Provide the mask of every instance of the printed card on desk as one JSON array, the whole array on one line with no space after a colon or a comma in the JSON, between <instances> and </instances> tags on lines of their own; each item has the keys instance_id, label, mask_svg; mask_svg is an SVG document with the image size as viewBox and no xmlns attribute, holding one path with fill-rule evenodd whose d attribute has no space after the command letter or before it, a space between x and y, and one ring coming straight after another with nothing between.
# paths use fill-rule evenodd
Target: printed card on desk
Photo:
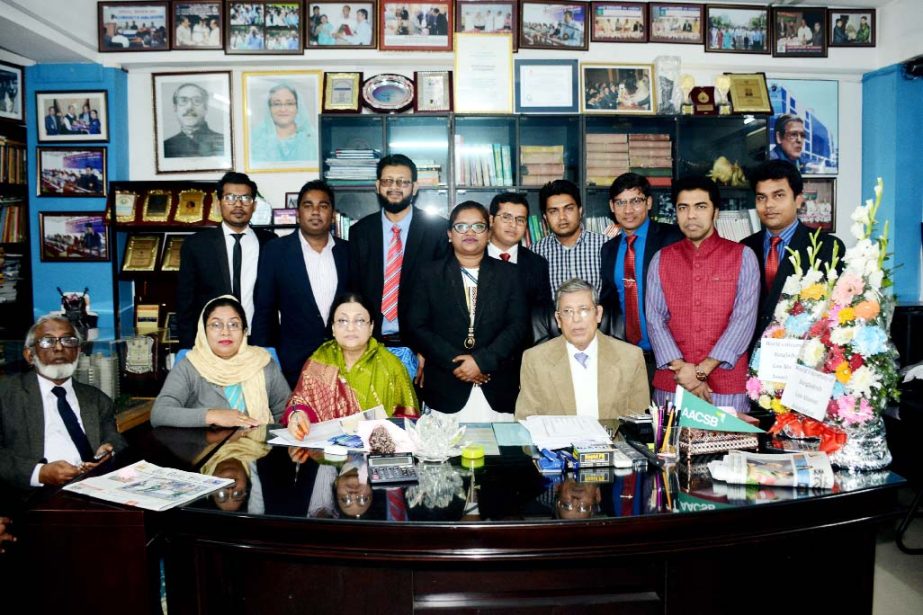
<instances>
[{"instance_id":1,"label":"printed card on desk","mask_svg":"<svg viewBox=\"0 0 923 615\"><path fill-rule=\"evenodd\" d=\"M835 380L835 374L825 374L805 366L797 365L791 373L781 399L782 404L812 418L822 421L826 415L827 407L831 397Z\"/></svg>"},{"instance_id":2,"label":"printed card on desk","mask_svg":"<svg viewBox=\"0 0 923 615\"><path fill-rule=\"evenodd\" d=\"M760 341L758 375L759 379L763 381L786 383L792 370L796 365L804 340L796 339L781 339L765 338Z\"/></svg>"}]
</instances>

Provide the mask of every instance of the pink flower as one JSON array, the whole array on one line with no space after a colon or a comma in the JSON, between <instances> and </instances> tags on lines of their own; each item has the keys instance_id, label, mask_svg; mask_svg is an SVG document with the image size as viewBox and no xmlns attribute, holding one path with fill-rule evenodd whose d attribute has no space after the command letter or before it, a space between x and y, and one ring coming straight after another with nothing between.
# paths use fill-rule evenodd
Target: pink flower
<instances>
[{"instance_id":1,"label":"pink flower","mask_svg":"<svg viewBox=\"0 0 923 615\"><path fill-rule=\"evenodd\" d=\"M834 302L843 306L847 306L851 304L854 297L862 292L864 287L862 279L854 273L849 272L843 274L838 280L831 295Z\"/></svg>"},{"instance_id":2,"label":"pink flower","mask_svg":"<svg viewBox=\"0 0 923 615\"><path fill-rule=\"evenodd\" d=\"M746 389L747 393L751 400L758 400L761 390L761 383L758 377L752 376L747 380L746 385Z\"/></svg>"},{"instance_id":3,"label":"pink flower","mask_svg":"<svg viewBox=\"0 0 923 615\"><path fill-rule=\"evenodd\" d=\"M844 423L848 425L853 425L866 422L873 418L874 414L871 406L865 398L861 398L856 405L856 399L852 396L841 396L837 401L837 414Z\"/></svg>"}]
</instances>

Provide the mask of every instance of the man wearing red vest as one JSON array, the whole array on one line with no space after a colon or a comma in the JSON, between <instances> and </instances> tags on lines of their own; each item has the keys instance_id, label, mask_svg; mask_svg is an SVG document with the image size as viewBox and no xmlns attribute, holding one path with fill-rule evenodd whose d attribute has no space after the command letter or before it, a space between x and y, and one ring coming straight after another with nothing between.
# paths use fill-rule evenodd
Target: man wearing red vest
<instances>
[{"instance_id":1,"label":"man wearing red vest","mask_svg":"<svg viewBox=\"0 0 923 615\"><path fill-rule=\"evenodd\" d=\"M755 325L760 289L759 266L755 255L750 248L720 237L714 227L720 206L720 195L717 185L708 178L695 176L681 179L673 183L672 196L676 208L678 225L686 239L661 249L652 259L647 275L646 312L650 338L658 369L654 377L654 402L660 404L669 403L677 384L696 395L718 406L729 406L746 413L749 408L745 390L747 350Z\"/></svg>"}]
</instances>

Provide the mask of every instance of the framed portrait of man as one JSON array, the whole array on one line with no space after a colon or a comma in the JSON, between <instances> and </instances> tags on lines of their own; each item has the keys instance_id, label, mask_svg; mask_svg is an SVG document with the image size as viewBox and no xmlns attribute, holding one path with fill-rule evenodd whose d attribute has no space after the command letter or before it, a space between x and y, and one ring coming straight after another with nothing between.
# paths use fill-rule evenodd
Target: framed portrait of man
<instances>
[{"instance_id":1,"label":"framed portrait of man","mask_svg":"<svg viewBox=\"0 0 923 615\"><path fill-rule=\"evenodd\" d=\"M323 0L322 1L306 3L306 33L307 47L335 47L340 49L355 48L375 49L377 45L376 26L377 2L331 2Z\"/></svg>"},{"instance_id":2,"label":"framed portrait of man","mask_svg":"<svg viewBox=\"0 0 923 615\"><path fill-rule=\"evenodd\" d=\"M16 122L24 122L23 91L23 67L5 62L0 61L0 119L10 120Z\"/></svg>"},{"instance_id":3,"label":"framed portrait of man","mask_svg":"<svg viewBox=\"0 0 923 615\"><path fill-rule=\"evenodd\" d=\"M803 175L834 175L838 173L839 148L838 125L838 80L782 79L768 78L769 95L774 114L769 120L770 140L769 159L781 159L793 163Z\"/></svg>"},{"instance_id":4,"label":"framed portrait of man","mask_svg":"<svg viewBox=\"0 0 923 615\"><path fill-rule=\"evenodd\" d=\"M244 134L244 166L246 172L299 171L315 171L319 169L318 126L318 116L321 100L322 71L258 71L242 73Z\"/></svg>"},{"instance_id":5,"label":"framed portrait of man","mask_svg":"<svg viewBox=\"0 0 923 615\"><path fill-rule=\"evenodd\" d=\"M152 75L153 84L156 168L158 173L205 171L224 171L233 169L233 144L231 102L231 78L230 71L186 73L156 73Z\"/></svg>"}]
</instances>

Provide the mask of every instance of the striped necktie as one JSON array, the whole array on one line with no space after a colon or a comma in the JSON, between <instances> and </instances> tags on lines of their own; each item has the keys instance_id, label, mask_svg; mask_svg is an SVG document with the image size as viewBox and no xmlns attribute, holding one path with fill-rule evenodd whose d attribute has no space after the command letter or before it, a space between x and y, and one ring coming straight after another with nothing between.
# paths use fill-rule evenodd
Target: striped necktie
<instances>
[{"instance_id":1,"label":"striped necktie","mask_svg":"<svg viewBox=\"0 0 923 615\"><path fill-rule=\"evenodd\" d=\"M387 256L382 297L381 312L385 318L391 321L396 320L398 313L398 299L403 253L403 247L400 235L400 226L392 225L392 235Z\"/></svg>"}]
</instances>

